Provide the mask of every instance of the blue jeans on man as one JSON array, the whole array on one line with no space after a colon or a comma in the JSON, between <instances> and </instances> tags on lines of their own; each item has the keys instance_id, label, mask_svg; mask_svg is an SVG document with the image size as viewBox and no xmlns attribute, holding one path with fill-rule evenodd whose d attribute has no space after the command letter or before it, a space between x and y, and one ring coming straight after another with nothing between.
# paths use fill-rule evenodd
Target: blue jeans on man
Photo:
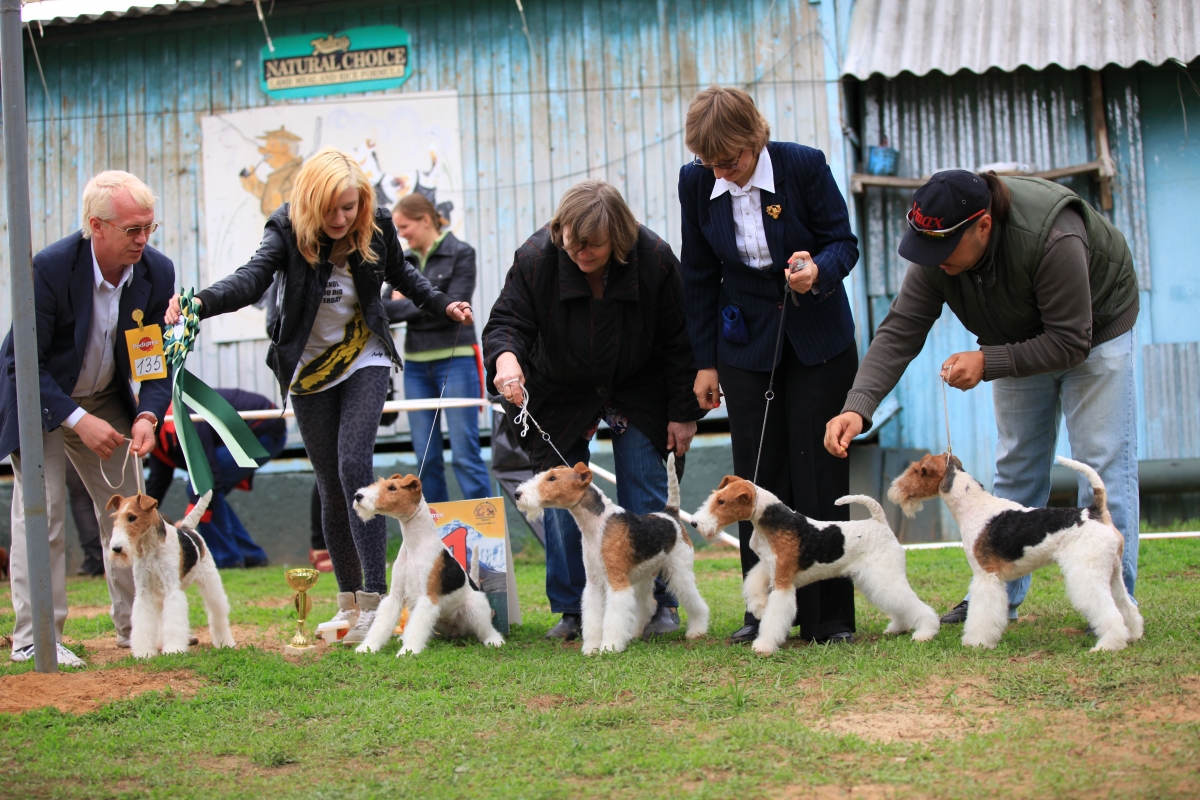
<instances>
[{"instance_id":1,"label":"blue jeans on man","mask_svg":"<svg viewBox=\"0 0 1200 800\"><path fill-rule=\"evenodd\" d=\"M252 473L253 469L239 466L226 446L218 445L214 450L213 477L213 493L206 515L209 521L199 523L197 527L219 568L241 567L247 564L267 564L267 553L254 541L227 499L227 494ZM286 437L263 436L257 437L268 453L268 458L258 460L260 466L279 455L286 443ZM198 499L188 482L187 486L190 503L195 503Z\"/></svg>"},{"instance_id":2,"label":"blue jeans on man","mask_svg":"<svg viewBox=\"0 0 1200 800\"><path fill-rule=\"evenodd\" d=\"M662 512L667 502L666 464L649 438L631 424L623 433L613 432L612 440L617 480L617 504L627 511L639 514ZM569 511L562 509L545 509L543 522L546 542L546 591L552 612L558 614L580 614L582 596L586 581L582 551L582 534ZM581 440L563 454L569 464L590 463L590 453L587 440ZM678 608L678 603L660 578L655 579L655 598L660 606Z\"/></svg>"},{"instance_id":3,"label":"blue jeans on man","mask_svg":"<svg viewBox=\"0 0 1200 800\"><path fill-rule=\"evenodd\" d=\"M1092 466L1100 474L1107 491L1107 504L1114 524L1124 537L1123 581L1132 597L1136 583L1140 512L1138 482L1136 391L1134 367L1136 332L1132 330L1091 349L1088 359L1074 369L1025 377L997 379L992 385L998 437L994 495L1031 507L1044 507L1049 499L1051 484L1050 474L1061 421L1065 414L1072 458ZM1031 575L1007 583L1011 620L1030 587ZM1079 506L1092 504L1091 486L1079 476Z\"/></svg>"},{"instance_id":4,"label":"blue jeans on man","mask_svg":"<svg viewBox=\"0 0 1200 800\"><path fill-rule=\"evenodd\" d=\"M461 356L425 362L406 361L404 375L405 399L438 399L445 384L445 397L476 398L481 396L477 363L473 357ZM442 409L448 424L455 476L466 500L492 496L487 468L481 454L478 423L479 410L475 408ZM428 450L420 469L424 498L431 503L449 501L443 455L444 444L439 423L432 439L437 411L409 411L408 415L414 450L419 459Z\"/></svg>"}]
</instances>

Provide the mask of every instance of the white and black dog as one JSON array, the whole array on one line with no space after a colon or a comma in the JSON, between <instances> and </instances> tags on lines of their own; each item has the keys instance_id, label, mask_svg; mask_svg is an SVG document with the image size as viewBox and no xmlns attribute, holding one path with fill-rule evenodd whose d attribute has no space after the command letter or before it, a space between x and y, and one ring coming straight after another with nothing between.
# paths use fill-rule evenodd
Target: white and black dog
<instances>
[{"instance_id":1,"label":"white and black dog","mask_svg":"<svg viewBox=\"0 0 1200 800\"><path fill-rule=\"evenodd\" d=\"M695 639L707 634L710 610L696 588L693 570L694 547L679 518L679 489L673 453L667 458L668 500L664 512L640 515L625 511L592 484L593 472L582 462L572 467L557 467L539 474L521 484L513 495L518 506L527 516L538 517L545 508L568 509L581 530L586 583L582 600L582 651L586 656L602 650L620 652L645 628L656 607L653 591L654 577L661 572L688 615L686 638Z\"/></svg>"},{"instance_id":2,"label":"white and black dog","mask_svg":"<svg viewBox=\"0 0 1200 800\"><path fill-rule=\"evenodd\" d=\"M881 505L870 497L856 495L839 498L836 505L864 504L871 512L871 520L828 522L812 520L788 508L775 495L747 480L728 475L693 516L693 523L706 539L713 539L719 530L732 523L749 519L755 527L749 544L760 560L745 577L742 589L748 610L760 620L759 633L752 647L760 656L775 653L786 640L796 613L795 589L828 578L847 576L891 621L884 633L893 634L913 630L912 639L922 642L934 638L940 627L938 615L913 592L906 578L906 555L887 522Z\"/></svg>"},{"instance_id":3,"label":"white and black dog","mask_svg":"<svg viewBox=\"0 0 1200 800\"><path fill-rule=\"evenodd\" d=\"M1057 461L1083 474L1092 486L1095 502L1088 508L1029 508L991 495L965 471L956 456L931 454L914 463L894 481L887 496L912 517L925 500L940 496L959 524L966 556L973 573L962 643L968 646L996 647L1007 625L1007 583L1054 561L1064 574L1068 598L1097 632L1098 641L1093 650L1120 650L1143 635L1143 620L1122 581L1123 538L1113 525L1106 504L1106 490L1098 474L1086 464L1061 457Z\"/></svg>"},{"instance_id":4,"label":"white and black dog","mask_svg":"<svg viewBox=\"0 0 1200 800\"><path fill-rule=\"evenodd\" d=\"M479 589L444 545L439 536L417 476L396 474L361 489L355 494L355 510L364 521L380 514L397 519L402 527L403 542L393 567L391 591L381 603L365 639L357 648L356 652L377 652L388 642L406 607L410 614L402 635L402 647L397 655L421 653L437 629L452 637L474 635L486 646L500 647L505 640L492 624L492 609L485 594Z\"/></svg>"},{"instance_id":5,"label":"white and black dog","mask_svg":"<svg viewBox=\"0 0 1200 800\"><path fill-rule=\"evenodd\" d=\"M217 567L202 538L195 529L211 498L211 491L204 495L177 527L167 523L160 513L156 499L140 494L128 497L113 495L106 506L114 519L113 532L109 545L112 563L132 565L135 593L132 611L131 651L135 657L144 658L163 653L187 653L189 640L188 605L184 589L195 583L205 603L213 647L235 647L229 621L229 605Z\"/></svg>"}]
</instances>

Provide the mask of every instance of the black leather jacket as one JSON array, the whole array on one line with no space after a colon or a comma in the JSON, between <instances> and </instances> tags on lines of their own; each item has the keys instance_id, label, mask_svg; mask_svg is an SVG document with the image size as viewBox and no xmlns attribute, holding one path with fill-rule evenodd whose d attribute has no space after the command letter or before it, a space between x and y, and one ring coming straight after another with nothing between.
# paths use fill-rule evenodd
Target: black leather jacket
<instances>
[{"instance_id":1,"label":"black leather jacket","mask_svg":"<svg viewBox=\"0 0 1200 800\"><path fill-rule=\"evenodd\" d=\"M280 282L279 315L270 332L272 342L266 358L280 385L281 395L286 398L290 384L311 332L333 266L328 260L331 243L322 244L320 264L312 266L300 255L288 212L290 204L284 203L268 220L260 246L251 260L232 274L197 294L202 304L200 314L205 318L240 309L259 300L278 274ZM385 279L423 310L443 317L450 298L433 288L417 269L404 260L395 226L386 209L375 209L375 223L378 230L371 242L372 251L380 257L374 265L364 265L359 255L351 256L349 263L366 325L385 342L396 365L403 366L390 334L389 323L380 296Z\"/></svg>"},{"instance_id":2,"label":"black leather jacket","mask_svg":"<svg viewBox=\"0 0 1200 800\"><path fill-rule=\"evenodd\" d=\"M442 316L434 317L425 313L406 296L404 300L384 301L392 322L408 322L404 348L407 353L418 353L457 346L471 346L477 343L473 326L468 330L461 330L461 324ZM476 258L474 249L456 238L452 233L447 233L437 248L429 257L422 273L435 289L445 293L451 302L471 301L476 283ZM409 249L403 255L410 265L417 267L420 259Z\"/></svg>"}]
</instances>

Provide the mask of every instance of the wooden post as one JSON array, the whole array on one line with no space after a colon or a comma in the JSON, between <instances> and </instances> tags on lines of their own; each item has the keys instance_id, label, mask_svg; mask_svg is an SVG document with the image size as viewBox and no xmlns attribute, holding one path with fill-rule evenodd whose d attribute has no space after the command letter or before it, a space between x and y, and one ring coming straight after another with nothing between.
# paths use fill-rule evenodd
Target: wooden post
<instances>
[{"instance_id":1,"label":"wooden post","mask_svg":"<svg viewBox=\"0 0 1200 800\"><path fill-rule=\"evenodd\" d=\"M1115 168L1110 154L1104 100L1102 77L1100 72L1092 70L1090 74L1091 80L1091 100L1097 159L1100 163L1099 177L1102 208L1108 212L1113 208L1112 188L1112 179L1115 173Z\"/></svg>"}]
</instances>

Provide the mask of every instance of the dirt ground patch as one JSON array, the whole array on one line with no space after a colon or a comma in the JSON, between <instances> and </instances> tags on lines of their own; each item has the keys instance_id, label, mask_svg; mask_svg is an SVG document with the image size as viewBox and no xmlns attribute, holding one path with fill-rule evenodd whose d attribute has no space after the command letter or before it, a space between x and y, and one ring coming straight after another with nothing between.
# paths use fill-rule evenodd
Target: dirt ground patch
<instances>
[{"instance_id":1,"label":"dirt ground patch","mask_svg":"<svg viewBox=\"0 0 1200 800\"><path fill-rule=\"evenodd\" d=\"M525 702L526 707L532 710L545 711L564 705L570 702L565 696L552 694L546 695L538 695L530 698Z\"/></svg>"},{"instance_id":2,"label":"dirt ground patch","mask_svg":"<svg viewBox=\"0 0 1200 800\"><path fill-rule=\"evenodd\" d=\"M775 796L783 800L854 800L894 800L903 788L884 784L866 784L862 785L841 786L825 785L812 787L808 786L788 786ZM903 797L914 797L909 793L905 792Z\"/></svg>"},{"instance_id":3,"label":"dirt ground patch","mask_svg":"<svg viewBox=\"0 0 1200 800\"><path fill-rule=\"evenodd\" d=\"M1139 720L1152 723L1164 722L1178 724L1188 724L1200 722L1200 675L1189 675L1180 679L1177 694L1152 697L1143 696L1129 706L1129 713Z\"/></svg>"},{"instance_id":4,"label":"dirt ground patch","mask_svg":"<svg viewBox=\"0 0 1200 800\"><path fill-rule=\"evenodd\" d=\"M870 741L886 743L897 742L930 741L936 739L960 739L970 734L991 732L996 726L995 714L1004 708L989 692L983 678L972 678L959 681L935 679L916 689L899 695L872 695L860 697L845 706L814 720L813 728L841 735L853 734ZM809 704L818 705L822 699L816 693L807 697Z\"/></svg>"},{"instance_id":5,"label":"dirt ground patch","mask_svg":"<svg viewBox=\"0 0 1200 800\"><path fill-rule=\"evenodd\" d=\"M111 606L107 605L77 605L68 607L68 619L91 619L96 617L109 615L111 611Z\"/></svg>"},{"instance_id":6,"label":"dirt ground patch","mask_svg":"<svg viewBox=\"0 0 1200 800\"><path fill-rule=\"evenodd\" d=\"M127 699L149 691L169 690L179 695L190 696L204 683L189 670L176 670L168 672L150 672L140 667L119 667L101 671L88 670L48 674L29 672L16 675L0 676L0 713L19 713L51 706L68 713L87 713L112 700Z\"/></svg>"},{"instance_id":7,"label":"dirt ground patch","mask_svg":"<svg viewBox=\"0 0 1200 800\"><path fill-rule=\"evenodd\" d=\"M235 642L240 647L252 645L263 651L281 654L290 659L305 657L284 653L283 627L272 625L265 629L258 625L240 624L231 625ZM110 633L103 636L82 641L86 649L83 655L90 666L102 666L130 657L130 650L117 647L115 633ZM211 638L207 626L194 629L192 633L199 641L198 647L211 647ZM313 653L318 655L327 652L327 646L321 643ZM67 642L68 647L72 646L73 642Z\"/></svg>"}]
</instances>

